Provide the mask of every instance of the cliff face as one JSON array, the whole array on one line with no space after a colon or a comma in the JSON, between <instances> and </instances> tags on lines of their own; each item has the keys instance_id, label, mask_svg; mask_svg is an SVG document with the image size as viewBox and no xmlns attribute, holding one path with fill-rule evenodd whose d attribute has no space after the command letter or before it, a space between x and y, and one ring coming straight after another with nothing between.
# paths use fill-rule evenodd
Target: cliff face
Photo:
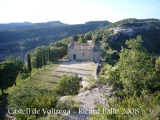
<instances>
[{"instance_id":1,"label":"cliff face","mask_svg":"<svg viewBox=\"0 0 160 120\"><path fill-rule=\"evenodd\" d=\"M135 26L120 26L113 28L109 29L113 31L113 35L115 35L120 34L120 33L125 35L132 36L138 31L143 30L148 30L152 27L151 26L145 25L137 27Z\"/></svg>"}]
</instances>

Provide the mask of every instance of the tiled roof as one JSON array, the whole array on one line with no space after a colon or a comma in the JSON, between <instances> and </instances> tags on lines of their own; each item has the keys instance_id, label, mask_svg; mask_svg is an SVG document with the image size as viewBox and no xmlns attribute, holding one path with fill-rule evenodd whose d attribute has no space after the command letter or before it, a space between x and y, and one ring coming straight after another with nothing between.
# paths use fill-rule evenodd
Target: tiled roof
<instances>
[{"instance_id":1,"label":"tiled roof","mask_svg":"<svg viewBox=\"0 0 160 120\"><path fill-rule=\"evenodd\" d=\"M74 49L93 49L94 45L93 43L73 43L70 47Z\"/></svg>"}]
</instances>

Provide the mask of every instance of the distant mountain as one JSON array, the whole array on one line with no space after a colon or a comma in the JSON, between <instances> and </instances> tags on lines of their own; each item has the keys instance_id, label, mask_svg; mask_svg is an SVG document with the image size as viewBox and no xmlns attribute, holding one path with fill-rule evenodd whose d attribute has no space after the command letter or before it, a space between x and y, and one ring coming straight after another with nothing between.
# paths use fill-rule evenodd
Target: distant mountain
<instances>
[{"instance_id":1,"label":"distant mountain","mask_svg":"<svg viewBox=\"0 0 160 120\"><path fill-rule=\"evenodd\" d=\"M0 30L7 30L12 28L12 29L17 27L28 26L33 24L34 23L27 22L23 22L21 23L12 23L4 24L0 24Z\"/></svg>"},{"instance_id":2,"label":"distant mountain","mask_svg":"<svg viewBox=\"0 0 160 120\"><path fill-rule=\"evenodd\" d=\"M69 24L65 24L59 21L49 21L51 22L41 23L35 23L33 26L41 28L39 27L49 27L62 26L68 25Z\"/></svg>"},{"instance_id":3,"label":"distant mountain","mask_svg":"<svg viewBox=\"0 0 160 120\"><path fill-rule=\"evenodd\" d=\"M0 25L1 30L0 33L0 52L1 54L6 53L10 53L25 52L34 48L38 46L44 45L48 45L53 42L60 40L66 37L70 36L74 34L83 34L87 32L95 30L108 25L111 24L110 22L106 21L100 21L88 22L85 24L70 25L62 23L59 21L50 21L52 22L40 23L30 23L26 22L22 23L16 23L6 24Z\"/></svg>"},{"instance_id":4,"label":"distant mountain","mask_svg":"<svg viewBox=\"0 0 160 120\"><path fill-rule=\"evenodd\" d=\"M90 25L95 25L95 24L103 26L110 24L112 23L108 21L88 21L90 22L86 22L85 24Z\"/></svg>"},{"instance_id":5,"label":"distant mountain","mask_svg":"<svg viewBox=\"0 0 160 120\"><path fill-rule=\"evenodd\" d=\"M0 31L5 30L19 30L26 29L41 28L48 27L63 26L68 24L65 24L59 21L50 21L50 22L36 23L25 22L19 23L14 23L4 24L0 24Z\"/></svg>"}]
</instances>

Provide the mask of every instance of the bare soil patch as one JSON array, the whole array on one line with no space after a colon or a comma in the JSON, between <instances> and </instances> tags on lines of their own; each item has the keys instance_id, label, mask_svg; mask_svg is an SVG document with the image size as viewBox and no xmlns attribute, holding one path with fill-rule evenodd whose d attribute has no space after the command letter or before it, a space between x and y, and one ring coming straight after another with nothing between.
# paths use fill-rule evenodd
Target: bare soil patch
<instances>
[{"instance_id":1,"label":"bare soil patch","mask_svg":"<svg viewBox=\"0 0 160 120\"><path fill-rule=\"evenodd\" d=\"M88 82L89 78L93 77L95 78L97 77L96 72L97 63L96 65L94 62L82 61L64 61L66 62L62 62L53 72L53 76L59 78L64 74L70 74L72 75L78 73L76 74L80 75L78 76L83 78L82 84L83 86L87 86L88 84Z\"/></svg>"}]
</instances>

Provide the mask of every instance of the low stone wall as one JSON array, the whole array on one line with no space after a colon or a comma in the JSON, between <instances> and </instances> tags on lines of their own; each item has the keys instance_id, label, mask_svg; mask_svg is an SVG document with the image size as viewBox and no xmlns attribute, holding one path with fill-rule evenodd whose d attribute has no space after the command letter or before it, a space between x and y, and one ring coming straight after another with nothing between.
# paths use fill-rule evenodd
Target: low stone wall
<instances>
[{"instance_id":1,"label":"low stone wall","mask_svg":"<svg viewBox=\"0 0 160 120\"><path fill-rule=\"evenodd\" d=\"M96 64L95 75L99 74L98 73L99 63L98 65L98 63Z\"/></svg>"}]
</instances>

